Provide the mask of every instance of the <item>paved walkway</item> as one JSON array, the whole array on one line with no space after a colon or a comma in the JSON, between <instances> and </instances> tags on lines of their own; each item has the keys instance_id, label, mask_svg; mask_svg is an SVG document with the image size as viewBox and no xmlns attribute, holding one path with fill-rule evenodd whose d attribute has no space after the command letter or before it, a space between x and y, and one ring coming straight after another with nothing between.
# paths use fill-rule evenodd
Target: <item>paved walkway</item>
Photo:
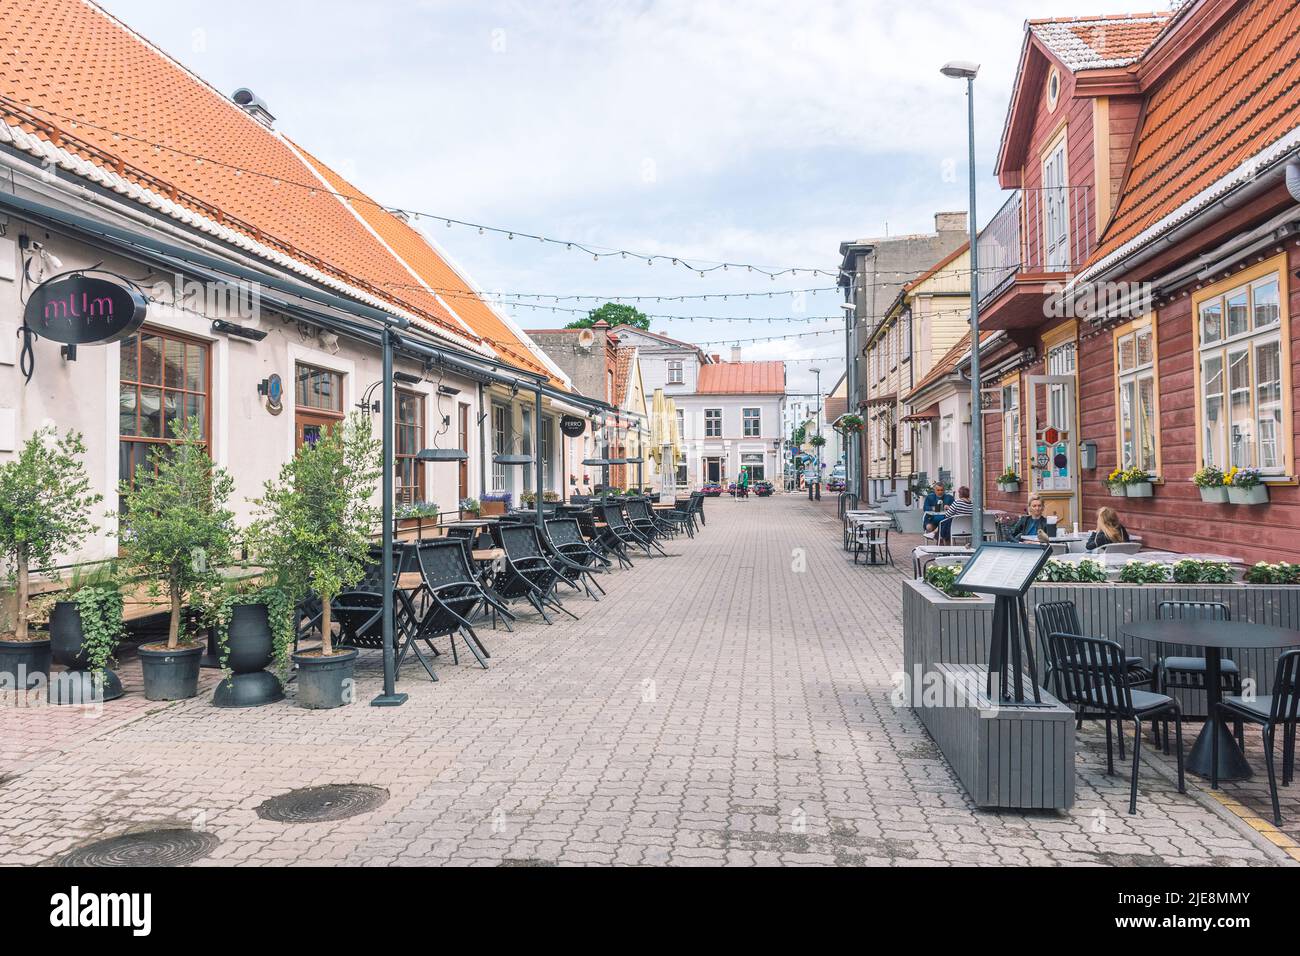
<instances>
[{"instance_id":1,"label":"paved walkway","mask_svg":"<svg viewBox=\"0 0 1300 956\"><path fill-rule=\"evenodd\" d=\"M635 569L606 576L607 600L569 599L581 621L482 632L493 654L490 670L441 662L437 685L408 665L401 685L412 697L402 708L308 712L287 702L250 711L215 711L204 698L168 705L116 702L69 733L67 716L8 708L0 712L0 739L24 736L5 751L22 759L0 770L0 864L45 862L82 843L158 824L202 827L222 841L206 864L312 863L637 864L1258 864L1286 862L1288 857L1203 794L1179 795L1158 769L1145 769L1138 816L1127 816L1127 783L1102 775L1096 735L1084 735L1077 805L1070 814L974 811L914 716L888 700L901 655L899 585L909 560L900 556L899 570L856 568L842 550L833 504L780 495L770 500L708 501L709 525L698 538L673 543L675 557L639 560ZM373 812L334 824L287 825L259 820L254 810L265 799L290 789L332 782L368 783L389 789L389 801ZM376 655L369 654L359 676L363 703L380 689Z\"/></svg>"}]
</instances>

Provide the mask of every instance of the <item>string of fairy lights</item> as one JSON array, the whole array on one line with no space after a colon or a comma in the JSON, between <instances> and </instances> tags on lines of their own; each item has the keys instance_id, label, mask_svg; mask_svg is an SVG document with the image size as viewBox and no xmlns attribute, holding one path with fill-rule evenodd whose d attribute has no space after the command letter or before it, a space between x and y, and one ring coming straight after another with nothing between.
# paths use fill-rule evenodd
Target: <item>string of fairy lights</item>
<instances>
[{"instance_id":1,"label":"string of fairy lights","mask_svg":"<svg viewBox=\"0 0 1300 956\"><path fill-rule=\"evenodd\" d=\"M871 270L865 275L854 276L841 269L803 266L767 267L745 262L710 260L694 256L644 252L558 238L527 230L507 228L407 207L382 204L362 194L332 189L323 181L301 182L102 125L83 116L74 116L44 107L29 107L0 94L0 101L26 113L33 108L48 117L67 123L73 131L83 127L111 136L115 141L129 141L149 148L156 154L167 152L191 162L271 182L273 186L303 189L311 195L328 194L347 204L371 206L412 223L441 224L449 229L458 227L515 241L529 241L592 255L595 261L614 258L643 262L650 267L660 262L694 271L702 278L719 273L756 274L775 280L782 277L826 277L840 282L851 278L856 289L885 288L897 290L918 276L914 270ZM844 293L841 285L804 288L679 294L650 293L609 295L591 293L483 292L461 287L435 287L420 283L372 281L373 286L421 291L451 302L463 299L488 300L499 307L575 315L590 315L593 310L576 306L582 302L627 304L775 299L788 297L801 305L803 297ZM649 319L667 322L714 323L774 323L806 325L835 322L837 327L770 336L720 339L691 343L702 347L751 345L843 334L844 312L826 315L726 316L659 313L640 313ZM972 275L970 268L943 268L924 273L929 278ZM829 361L843 356L784 358L788 362ZM480 336L487 343L515 349L519 344ZM985 266L977 272L1000 272L1004 266Z\"/></svg>"}]
</instances>

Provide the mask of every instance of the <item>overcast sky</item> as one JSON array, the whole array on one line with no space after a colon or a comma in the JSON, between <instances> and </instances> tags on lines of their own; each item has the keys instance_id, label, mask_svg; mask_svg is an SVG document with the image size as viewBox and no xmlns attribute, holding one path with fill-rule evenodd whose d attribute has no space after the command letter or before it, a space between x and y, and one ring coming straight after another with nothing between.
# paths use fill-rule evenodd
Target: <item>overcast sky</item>
<instances>
[{"instance_id":1,"label":"overcast sky","mask_svg":"<svg viewBox=\"0 0 1300 956\"><path fill-rule=\"evenodd\" d=\"M777 267L837 267L840 240L931 230L935 211L967 208L966 117L962 86L937 73L947 59L971 59L984 65L976 86L977 166L981 225L1003 201L991 172L1027 18L1167 7L1167 2L1087 0L980 0L942 3L925 0L756 0L724 3L707 0L514 0L105 0L105 7L227 94L246 85L267 102L280 128L385 204L609 247ZM463 228L429 230L486 291L616 296L759 292L832 286L828 277L768 280L733 270L704 278L680 268L606 260ZM644 311L681 316L840 316L837 292L797 297L640 305ZM843 327L831 323L653 321L655 331L702 343ZM843 372L843 335L742 345L744 359L826 357L821 378L826 388ZM511 311L525 328L562 326L572 315L518 308ZM811 390L810 361L788 366L792 390Z\"/></svg>"}]
</instances>

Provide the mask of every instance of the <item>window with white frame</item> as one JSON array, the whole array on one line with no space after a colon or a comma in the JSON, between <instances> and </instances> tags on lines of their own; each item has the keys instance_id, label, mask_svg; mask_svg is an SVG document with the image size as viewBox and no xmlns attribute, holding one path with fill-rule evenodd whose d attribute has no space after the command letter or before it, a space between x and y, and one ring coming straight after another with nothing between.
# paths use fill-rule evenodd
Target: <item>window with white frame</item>
<instances>
[{"instance_id":1,"label":"window with white frame","mask_svg":"<svg viewBox=\"0 0 1300 956\"><path fill-rule=\"evenodd\" d=\"M1018 382L1005 385L1001 389L1003 469L1012 468L1019 475L1021 464L1021 431L1020 388Z\"/></svg>"},{"instance_id":2,"label":"window with white frame","mask_svg":"<svg viewBox=\"0 0 1300 956\"><path fill-rule=\"evenodd\" d=\"M507 454L509 450L509 410L506 406L493 403L492 408L492 444L494 456ZM491 472L491 492L500 493L506 491L506 466L493 461Z\"/></svg>"},{"instance_id":3,"label":"window with white frame","mask_svg":"<svg viewBox=\"0 0 1300 956\"><path fill-rule=\"evenodd\" d=\"M667 363L667 384L684 384L684 362L680 359L670 359Z\"/></svg>"},{"instance_id":4,"label":"window with white frame","mask_svg":"<svg viewBox=\"0 0 1300 956\"><path fill-rule=\"evenodd\" d=\"M1062 270L1070 268L1069 214L1066 163L1066 139L1063 134L1049 151L1043 161L1042 170L1042 194L1045 267L1049 270Z\"/></svg>"},{"instance_id":5,"label":"window with white frame","mask_svg":"<svg viewBox=\"0 0 1300 956\"><path fill-rule=\"evenodd\" d=\"M1256 467L1266 474L1286 474L1290 441L1283 426L1283 400L1290 388L1289 371L1282 359L1280 275L1275 272L1197 302L1201 396L1202 460L1220 469Z\"/></svg>"},{"instance_id":6,"label":"window with white frame","mask_svg":"<svg viewBox=\"0 0 1300 956\"><path fill-rule=\"evenodd\" d=\"M684 410L679 407L676 411L676 419L679 439L685 441L687 437L684 425L685 421Z\"/></svg>"},{"instance_id":7,"label":"window with white frame","mask_svg":"<svg viewBox=\"0 0 1300 956\"><path fill-rule=\"evenodd\" d=\"M718 408L705 409L705 437L722 437L722 410Z\"/></svg>"},{"instance_id":8,"label":"window with white frame","mask_svg":"<svg viewBox=\"0 0 1300 956\"><path fill-rule=\"evenodd\" d=\"M1115 348L1120 467L1138 467L1154 475L1157 470L1158 423L1156 419L1155 332L1150 323L1118 335L1115 340Z\"/></svg>"},{"instance_id":9,"label":"window with white frame","mask_svg":"<svg viewBox=\"0 0 1300 956\"><path fill-rule=\"evenodd\" d=\"M761 409L755 408L743 408L743 437L760 437L761 433Z\"/></svg>"},{"instance_id":10,"label":"window with white frame","mask_svg":"<svg viewBox=\"0 0 1300 956\"><path fill-rule=\"evenodd\" d=\"M1073 339L1048 348L1046 359L1047 374L1056 376L1073 375L1077 370L1077 342ZM1064 386L1055 383L1048 389L1048 426L1069 432L1073 427L1071 410L1068 406L1066 390Z\"/></svg>"},{"instance_id":11,"label":"window with white frame","mask_svg":"<svg viewBox=\"0 0 1300 956\"><path fill-rule=\"evenodd\" d=\"M522 408L521 413L522 420L521 431L521 450L523 455L533 455L533 413L531 408ZM526 466L522 469L523 475L523 488L525 492L533 492L533 473L534 469L530 466Z\"/></svg>"},{"instance_id":12,"label":"window with white frame","mask_svg":"<svg viewBox=\"0 0 1300 956\"><path fill-rule=\"evenodd\" d=\"M910 309L904 313L903 322L902 351L902 362L909 362L912 356L913 316Z\"/></svg>"}]
</instances>

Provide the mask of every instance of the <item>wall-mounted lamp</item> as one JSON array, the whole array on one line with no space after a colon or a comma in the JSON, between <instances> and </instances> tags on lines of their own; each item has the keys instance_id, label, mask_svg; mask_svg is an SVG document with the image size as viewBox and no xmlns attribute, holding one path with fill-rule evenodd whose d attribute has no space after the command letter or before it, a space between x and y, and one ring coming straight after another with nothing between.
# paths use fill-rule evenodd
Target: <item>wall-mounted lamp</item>
<instances>
[{"instance_id":1,"label":"wall-mounted lamp","mask_svg":"<svg viewBox=\"0 0 1300 956\"><path fill-rule=\"evenodd\" d=\"M245 327L225 320L218 319L211 322L211 331L256 342L264 340L268 333L264 330Z\"/></svg>"},{"instance_id":2,"label":"wall-mounted lamp","mask_svg":"<svg viewBox=\"0 0 1300 956\"><path fill-rule=\"evenodd\" d=\"M466 451L460 449L435 447L428 449L421 449L416 456L417 460L423 462L433 462L464 461L468 459L468 455Z\"/></svg>"}]
</instances>

